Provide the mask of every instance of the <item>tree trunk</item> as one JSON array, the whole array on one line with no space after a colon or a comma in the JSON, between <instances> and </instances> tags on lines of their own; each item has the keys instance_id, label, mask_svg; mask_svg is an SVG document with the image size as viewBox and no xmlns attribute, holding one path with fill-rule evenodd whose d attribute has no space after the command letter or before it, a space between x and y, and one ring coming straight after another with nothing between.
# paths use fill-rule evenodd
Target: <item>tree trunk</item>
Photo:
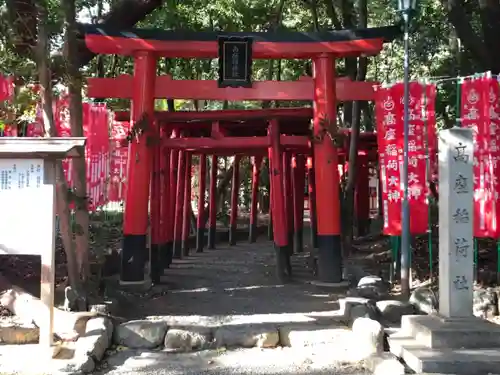
<instances>
[{"instance_id":1,"label":"tree trunk","mask_svg":"<svg viewBox=\"0 0 500 375\"><path fill-rule=\"evenodd\" d=\"M52 99L52 87L50 78L49 61L49 51L47 27L47 11L44 2L40 0L37 5L37 10L39 23L38 32L38 42L34 52L39 77L41 102L43 114L43 120L45 136L50 137L58 137L53 114ZM63 170L61 161L57 161L56 165L57 169L56 182L56 208L58 213L60 225L60 231L66 256L67 267L69 282L73 289L78 291L81 290L75 247L72 238L72 234L70 222L70 215L68 195L68 189Z\"/></svg>"},{"instance_id":2,"label":"tree trunk","mask_svg":"<svg viewBox=\"0 0 500 375\"><path fill-rule=\"evenodd\" d=\"M33 0L6 0L10 28L12 33L12 42L16 53L22 56L31 55L33 51L32 49L37 43L37 22L43 22L37 18L37 12L39 15L39 7L44 5L37 4L37 1Z\"/></svg>"},{"instance_id":3,"label":"tree trunk","mask_svg":"<svg viewBox=\"0 0 500 375\"><path fill-rule=\"evenodd\" d=\"M480 26L482 30L482 37L477 34L473 25L475 21L473 12L469 12L465 0L441 0L443 7L447 12L448 20L454 27L463 45L469 52L481 70L490 70L495 74L500 72L500 55L497 36L500 31L500 3L493 1L479 1L480 5L479 14L480 21Z\"/></svg>"},{"instance_id":4,"label":"tree trunk","mask_svg":"<svg viewBox=\"0 0 500 375\"><path fill-rule=\"evenodd\" d=\"M346 256L352 255L353 228L354 222L354 197L357 178L359 136L361 121L361 103L356 101L350 107L351 126L349 152L349 159L347 182L344 194L343 214L344 224L342 229L344 246L343 247ZM367 71L367 57L359 57L359 66L356 60L347 59L352 66L352 69L357 69L356 80L361 81L365 80ZM359 0L358 8L359 16L359 28L367 28L367 0Z\"/></svg>"},{"instance_id":5,"label":"tree trunk","mask_svg":"<svg viewBox=\"0 0 500 375\"><path fill-rule=\"evenodd\" d=\"M77 33L75 0L61 0L61 6L64 12L65 20L65 40L64 53L66 61L66 73L69 98L69 108L71 133L73 137L84 137L83 126L82 91L82 79L78 64ZM89 252L88 243L89 213L87 193L86 170L86 160L83 158L77 158L72 161L73 198L75 205L75 230L74 232L79 273L83 281L87 281L90 272L89 267Z\"/></svg>"},{"instance_id":6,"label":"tree trunk","mask_svg":"<svg viewBox=\"0 0 500 375\"><path fill-rule=\"evenodd\" d=\"M233 170L233 166L230 167L230 168L225 171L220 181L217 186L216 197L216 202L217 202L221 203L225 196L225 194L228 188L232 178ZM208 204L205 208L204 216L205 220L205 224L207 222L209 214L209 209Z\"/></svg>"},{"instance_id":7,"label":"tree trunk","mask_svg":"<svg viewBox=\"0 0 500 375\"><path fill-rule=\"evenodd\" d=\"M105 72L104 61L106 57L106 56L101 54L97 56L96 61L96 76L100 78L104 78L105 76ZM103 0L97 0L97 13L95 21L96 24L102 17L103 5Z\"/></svg>"},{"instance_id":8,"label":"tree trunk","mask_svg":"<svg viewBox=\"0 0 500 375\"><path fill-rule=\"evenodd\" d=\"M9 23L14 34L13 39L15 49L18 54L28 57L31 53L31 47L36 44L37 36L37 24L36 5L39 1L31 0L7 0L7 6L9 14ZM111 27L115 29L128 29L132 27L163 4L163 0L124 0L112 5L110 12L97 22L103 25ZM78 42L77 52L74 58L78 61L79 67L86 65L95 55L86 46L84 40L80 39ZM52 66L52 72L59 77L64 70L64 58L60 55L55 55Z\"/></svg>"},{"instance_id":9,"label":"tree trunk","mask_svg":"<svg viewBox=\"0 0 500 375\"><path fill-rule=\"evenodd\" d=\"M340 20L338 16L337 10L335 9L335 5L333 0L325 0L326 10L326 12L332 23L334 28L337 30L341 30L342 29L342 25Z\"/></svg>"}]
</instances>

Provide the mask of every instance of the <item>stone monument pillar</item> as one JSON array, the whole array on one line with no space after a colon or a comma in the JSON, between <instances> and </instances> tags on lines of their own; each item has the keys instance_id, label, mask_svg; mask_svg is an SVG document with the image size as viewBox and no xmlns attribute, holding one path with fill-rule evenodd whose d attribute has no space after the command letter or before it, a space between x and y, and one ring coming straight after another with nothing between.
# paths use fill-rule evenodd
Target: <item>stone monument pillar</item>
<instances>
[{"instance_id":1,"label":"stone monument pillar","mask_svg":"<svg viewBox=\"0 0 500 375\"><path fill-rule=\"evenodd\" d=\"M444 319L472 317L473 295L473 165L473 137L471 129L461 128L453 128L439 132L439 292L439 313Z\"/></svg>"},{"instance_id":2,"label":"stone monument pillar","mask_svg":"<svg viewBox=\"0 0 500 375\"><path fill-rule=\"evenodd\" d=\"M453 128L439 132L439 314L421 315L406 315L402 317L401 331L389 337L388 342L392 353L404 360L409 367L417 373L478 374L497 373L500 365L500 327L492 322L473 316L473 147L472 129Z\"/></svg>"}]
</instances>

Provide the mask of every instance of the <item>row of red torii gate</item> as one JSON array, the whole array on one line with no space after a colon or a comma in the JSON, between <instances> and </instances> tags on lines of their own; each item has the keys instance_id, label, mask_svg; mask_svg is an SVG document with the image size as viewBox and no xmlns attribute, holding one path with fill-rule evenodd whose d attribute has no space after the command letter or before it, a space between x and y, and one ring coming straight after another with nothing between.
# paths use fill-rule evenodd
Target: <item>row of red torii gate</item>
<instances>
[{"instance_id":1,"label":"row of red torii gate","mask_svg":"<svg viewBox=\"0 0 500 375\"><path fill-rule=\"evenodd\" d=\"M131 99L131 112L117 114L117 120L130 120L129 146L121 260L121 283L144 283L149 219L151 215L151 279L156 283L175 255L180 256L178 240L182 204L191 170L189 163L193 154L201 154L200 174L204 173L203 155L226 156L252 155L256 165L266 155L270 161L271 210L276 258L276 270L279 281L287 281L292 275L290 258L293 253L294 207L300 193L303 207L305 158L311 156L314 169L314 184L318 256L318 275L322 281L337 282L342 280L342 256L340 234L339 174L337 170L340 157L348 153L336 131L337 102L349 100L374 100L373 83L353 82L335 77L335 60L347 56L374 55L380 52L384 44L400 34L400 25L368 29L305 33L283 31L254 33L182 32L136 29L123 31L110 29L97 25L83 25L86 45L94 53L132 56L134 60L134 75L114 78L94 78L88 80L88 96L92 98L112 98ZM241 101L246 100L313 101L313 108L279 109L265 111L155 112L154 103L155 98ZM157 76L156 64L159 57L178 58L219 58L219 81L178 81L167 75ZM275 82L269 81L251 82L252 59L254 59L312 59L314 76L292 81ZM376 151L376 140L371 133L364 138L364 149ZM198 210L198 237L204 237L204 210ZM212 206L215 197L213 168L209 200ZM371 153L362 152L367 169ZM215 231L214 222L209 220L208 233ZM297 226L301 225L301 213L297 213ZM236 167L233 182L238 179ZM292 174L302 176L296 179L291 178ZM292 157L296 166L292 172ZM204 189L200 189L200 196L204 196ZM199 178L201 186L206 179Z\"/></svg>"},{"instance_id":2,"label":"row of red torii gate","mask_svg":"<svg viewBox=\"0 0 500 375\"><path fill-rule=\"evenodd\" d=\"M376 101L377 133L361 133L358 157L356 196L358 222L362 227L369 215L369 166L378 161L385 234L398 236L401 232L401 186L403 95L403 84L382 87L372 82L353 82L335 75L335 59L347 56L374 55L380 52L384 44L400 34L399 26L314 33L255 33L177 32L137 29L125 31L105 29L95 25L84 25L85 41L91 52L124 55L134 57L134 76L88 79L88 96L95 99L110 98L131 99L131 111L115 113L115 123L129 123L123 237L121 259L121 281L126 284L144 282L147 253L151 254L151 278L156 282L175 257L183 256L182 243L187 240L192 155L200 154L200 182L199 207L204 207L206 156L212 155L209 194L208 226L205 209L198 209L197 248L202 251L206 231L212 247L215 233L216 156L252 156L254 171L251 228L255 233L258 171L263 158L270 158L271 208L278 279L285 281L291 277L290 256L294 253L293 242L300 244L303 225L303 194L307 171L312 225L316 231L319 279L328 282L339 282L342 277L341 227L339 193L339 165L346 165L349 155L350 133L336 130L337 102L352 101ZM475 129L475 236L497 237L497 162L498 82L489 75L463 82L461 106L462 125ZM411 217L411 233L427 233L429 197L427 181L435 178L436 152L435 85L410 83L410 100L409 186ZM313 108L285 108L264 110L191 112L160 112L153 109L156 98L240 101L244 100L313 101ZM313 59L313 77L304 77L296 81L251 81L251 58L284 58ZM156 76L156 62L159 57L200 58L219 58L219 81L175 80L168 75ZM238 190L233 188L230 235L235 235ZM103 152L106 143L101 140L92 143L96 153ZM233 186L238 186L238 168L234 168ZM104 169L104 175L114 172Z\"/></svg>"},{"instance_id":3,"label":"row of red torii gate","mask_svg":"<svg viewBox=\"0 0 500 375\"><path fill-rule=\"evenodd\" d=\"M368 82L355 82L335 77L335 59L347 56L374 55L402 32L399 25L359 30L348 30L313 33L276 32L262 33L178 32L134 29L133 32L107 29L94 25L85 25L86 46L93 52L134 56L134 75L114 78L94 78L88 80L88 96L94 98L112 98L131 99L131 113L116 113L116 120L130 121L126 192L123 230L124 234L121 262L121 282L126 283L142 283L144 279L149 212L151 216L151 278L156 282L175 256L182 256L182 241L187 235L186 197L190 197L191 154L201 154L199 208L204 206L204 155L213 154L211 177L208 231L209 237L215 238L215 156L235 155L237 160L243 155L253 155L255 176L263 156L269 157L273 235L276 252L276 271L279 279L284 282L291 277L290 257L293 253L294 230L299 243L303 226L303 198L306 157L312 212L311 216L318 248L318 273L320 281L339 282L342 278L342 259L338 164L346 164L349 155L350 133L337 133L337 103L351 100L376 102L377 133L361 133L360 138L357 192L358 224L367 221L369 209L369 164L378 160L385 235L401 234L401 166L403 158L403 84L384 87ZM499 208L495 175L499 150L496 146L497 134L499 86L497 80L487 75L463 82L461 106L462 125L474 128L475 141L475 236L499 237L497 219ZM436 179L437 159L435 104L436 86L431 84L411 83L410 88L409 192L411 215L410 229L413 234L427 233L428 229L429 191L427 181ZM246 100L313 101L313 108L242 111L182 112L156 112L153 105L156 98L241 101ZM156 75L156 61L161 56L185 58L219 58L219 81L183 81ZM312 59L313 75L291 82L251 82L252 58L287 58ZM198 250L202 247L205 229L204 210L199 209L197 234ZM236 229L237 188L232 190L231 233ZM238 168L234 168L233 186L238 186ZM256 177L253 192L253 207L256 202ZM255 208L251 228L256 223Z\"/></svg>"},{"instance_id":4,"label":"row of red torii gate","mask_svg":"<svg viewBox=\"0 0 500 375\"><path fill-rule=\"evenodd\" d=\"M94 25L84 25L86 45L92 52L134 56L134 75L114 78L89 78L88 97L132 99L131 111L115 113L115 122L129 123L122 255L121 260L121 282L126 283L143 283L147 254L151 253L151 278L156 282L175 257L183 256L182 244L187 240L190 196L191 162L193 154L200 154L200 190L198 208L205 206L206 156L212 155L208 219L204 209L198 209L197 250L202 251L206 231L212 247L215 236L215 200L217 156L236 156L236 162L243 156L252 156L254 167L251 231L255 233L258 174L263 157L270 158L271 208L278 278L283 281L291 277L290 257L296 248L300 252L302 240L304 184L307 169L312 226L316 231L319 279L328 282L339 282L342 277L341 231L338 165L346 165L349 155L350 133L336 130L337 101L376 101L377 133L361 133L358 157L356 196L358 224L362 228L369 216L369 166L378 161L385 234L398 236L401 232L401 185L403 97L403 84L382 87L372 82L355 82L335 77L335 58L378 54L385 43L400 34L399 26L314 33L182 33L137 29L130 31L110 30ZM498 237L496 175L498 155L496 126L498 121L498 81L486 75L463 83L461 106L463 125L473 127L475 131L475 236ZM425 233L428 229L428 180L435 178L436 152L435 85L410 83L410 104L409 184L412 234ZM245 100L313 101L313 108L287 108L260 110L235 110L200 112L161 112L153 110L155 98L240 101ZM156 75L156 61L161 56L187 58L219 58L219 81L184 81ZM304 77L296 81L251 81L251 58L312 58L314 77ZM238 190L233 188L231 217L230 242L234 243L236 224ZM99 154L106 143L101 140L91 143ZM233 186L238 186L238 168L234 168ZM114 173L105 169L99 173Z\"/></svg>"}]
</instances>

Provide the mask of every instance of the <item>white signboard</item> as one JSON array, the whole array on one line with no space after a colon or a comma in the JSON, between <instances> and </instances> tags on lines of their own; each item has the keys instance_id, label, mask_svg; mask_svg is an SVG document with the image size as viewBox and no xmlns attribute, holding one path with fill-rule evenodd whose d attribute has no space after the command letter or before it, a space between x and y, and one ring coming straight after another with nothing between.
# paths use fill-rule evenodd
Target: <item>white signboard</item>
<instances>
[{"instance_id":1,"label":"white signboard","mask_svg":"<svg viewBox=\"0 0 500 375\"><path fill-rule=\"evenodd\" d=\"M53 185L44 185L44 161L40 159L0 159L0 254L21 255L38 255L52 251L54 210L54 194Z\"/></svg>"}]
</instances>

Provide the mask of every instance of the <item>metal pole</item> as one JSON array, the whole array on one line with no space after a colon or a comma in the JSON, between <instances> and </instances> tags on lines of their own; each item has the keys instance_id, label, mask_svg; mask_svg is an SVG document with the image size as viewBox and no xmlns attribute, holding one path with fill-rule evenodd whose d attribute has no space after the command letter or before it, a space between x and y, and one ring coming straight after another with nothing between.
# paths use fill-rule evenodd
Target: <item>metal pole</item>
<instances>
[{"instance_id":1,"label":"metal pole","mask_svg":"<svg viewBox=\"0 0 500 375\"><path fill-rule=\"evenodd\" d=\"M402 214L402 235L401 258L401 291L404 298L409 298L410 294L409 276L410 270L410 217L408 197L408 159L409 137L409 12L407 11L403 14L404 22L404 139L403 162L402 179L403 191Z\"/></svg>"}]
</instances>

